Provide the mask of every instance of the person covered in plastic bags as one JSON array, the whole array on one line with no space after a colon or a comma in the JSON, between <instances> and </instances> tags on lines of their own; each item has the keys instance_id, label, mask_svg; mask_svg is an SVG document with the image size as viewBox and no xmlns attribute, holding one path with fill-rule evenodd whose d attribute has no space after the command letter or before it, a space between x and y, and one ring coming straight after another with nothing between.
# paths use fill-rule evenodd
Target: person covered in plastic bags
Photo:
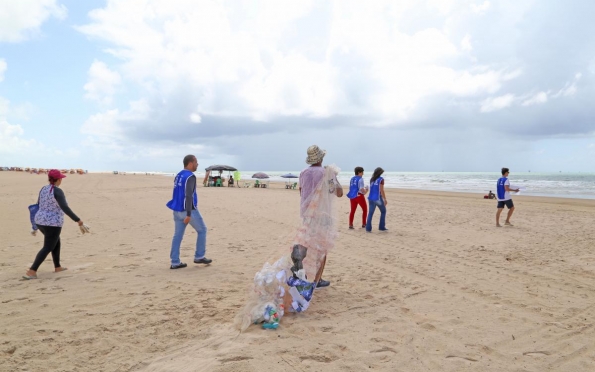
<instances>
[{"instance_id":1,"label":"person covered in plastic bags","mask_svg":"<svg viewBox=\"0 0 595 372\"><path fill-rule=\"evenodd\" d=\"M322 274L325 266L327 253L334 247L337 234L337 227L335 213L335 198L344 195L337 178L340 169L333 165L323 167L322 162L326 152L315 145L309 147L306 162L311 165L300 174L300 215L302 222L290 247L289 254L285 253L274 263L267 262L255 276L252 293L246 305L236 318L236 326L243 331L252 323L263 323L263 328L277 328L279 321L285 312L302 312L308 309L316 288L327 286L331 283L322 280Z\"/></svg>"}]
</instances>

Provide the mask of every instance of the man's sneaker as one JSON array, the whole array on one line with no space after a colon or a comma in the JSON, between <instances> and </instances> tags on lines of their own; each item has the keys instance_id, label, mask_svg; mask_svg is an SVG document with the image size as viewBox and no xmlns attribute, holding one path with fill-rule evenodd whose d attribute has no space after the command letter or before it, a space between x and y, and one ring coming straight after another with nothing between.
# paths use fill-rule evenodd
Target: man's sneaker
<instances>
[{"instance_id":1,"label":"man's sneaker","mask_svg":"<svg viewBox=\"0 0 595 372\"><path fill-rule=\"evenodd\" d=\"M199 264L209 264L213 261L212 260L205 257L205 258L200 259L196 259L195 258L194 263Z\"/></svg>"},{"instance_id":2,"label":"man's sneaker","mask_svg":"<svg viewBox=\"0 0 595 372\"><path fill-rule=\"evenodd\" d=\"M389 230L385 228L383 229L379 229L379 231L387 231Z\"/></svg>"},{"instance_id":3,"label":"man's sneaker","mask_svg":"<svg viewBox=\"0 0 595 372\"><path fill-rule=\"evenodd\" d=\"M354 229L354 227L355 226L351 225L350 224L349 229Z\"/></svg>"},{"instance_id":4,"label":"man's sneaker","mask_svg":"<svg viewBox=\"0 0 595 372\"><path fill-rule=\"evenodd\" d=\"M330 281L323 280L322 277L318 282L316 286L316 288L320 288L329 286L330 285Z\"/></svg>"},{"instance_id":5,"label":"man's sneaker","mask_svg":"<svg viewBox=\"0 0 595 372\"><path fill-rule=\"evenodd\" d=\"M185 263L180 263L176 265L172 265L171 264L170 269L178 269L187 267L187 264Z\"/></svg>"}]
</instances>

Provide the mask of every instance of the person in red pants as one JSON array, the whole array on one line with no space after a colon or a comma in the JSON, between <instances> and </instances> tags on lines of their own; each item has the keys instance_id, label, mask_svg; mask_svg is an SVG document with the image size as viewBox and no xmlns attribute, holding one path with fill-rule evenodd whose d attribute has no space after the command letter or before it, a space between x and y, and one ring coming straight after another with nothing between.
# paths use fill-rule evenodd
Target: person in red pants
<instances>
[{"instance_id":1,"label":"person in red pants","mask_svg":"<svg viewBox=\"0 0 595 372\"><path fill-rule=\"evenodd\" d=\"M361 207L363 213L362 216L362 228L365 228L366 224L367 214L367 206L366 201L364 196L367 192L367 188L364 186L364 182L363 178L364 170L363 168L358 166L354 168L355 175L350 181L350 187L349 192L346 196L350 199L351 209L349 217L349 229L354 229L353 223L356 210L358 205Z\"/></svg>"}]
</instances>

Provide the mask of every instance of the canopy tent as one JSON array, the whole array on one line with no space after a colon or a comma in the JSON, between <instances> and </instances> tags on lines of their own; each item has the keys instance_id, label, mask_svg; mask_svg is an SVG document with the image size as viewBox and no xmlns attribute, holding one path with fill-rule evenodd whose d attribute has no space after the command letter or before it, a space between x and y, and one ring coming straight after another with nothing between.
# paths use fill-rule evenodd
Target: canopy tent
<instances>
[{"instance_id":1,"label":"canopy tent","mask_svg":"<svg viewBox=\"0 0 595 372\"><path fill-rule=\"evenodd\" d=\"M217 176L213 177L209 175L213 171L220 171L218 172L229 171L227 172L237 171L237 169L231 166L225 165L212 165L206 168L205 167L206 175L205 173L205 178L203 181L203 185L208 187L209 186L215 186L217 185L222 186L222 182L225 180L221 179L218 184L216 180Z\"/></svg>"},{"instance_id":2,"label":"canopy tent","mask_svg":"<svg viewBox=\"0 0 595 372\"><path fill-rule=\"evenodd\" d=\"M225 165L212 165L206 168L205 167L205 171L237 171L237 169L231 166Z\"/></svg>"}]
</instances>

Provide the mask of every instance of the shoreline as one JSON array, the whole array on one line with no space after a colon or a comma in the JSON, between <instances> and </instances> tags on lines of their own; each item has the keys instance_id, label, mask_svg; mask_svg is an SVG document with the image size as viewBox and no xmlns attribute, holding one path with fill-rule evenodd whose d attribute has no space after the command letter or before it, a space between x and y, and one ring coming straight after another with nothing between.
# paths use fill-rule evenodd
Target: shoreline
<instances>
[{"instance_id":1,"label":"shoreline","mask_svg":"<svg viewBox=\"0 0 595 372\"><path fill-rule=\"evenodd\" d=\"M570 196L550 195L512 195L513 200L539 202L552 204L571 205L582 205L595 207L595 198L586 197L581 198ZM385 189L387 193L402 193L414 195L439 196L448 196L452 197L459 196L466 198L486 200L482 197L486 192L460 191L454 190L450 191L427 189L411 189L387 186ZM146 174L139 172L114 175L115 176L124 175L131 175L141 177L148 177L152 179L156 176L171 176L168 174ZM274 180L276 181L268 181L271 189L284 189L286 182ZM31 176L31 174L23 172L0 172L0 180L2 176ZM75 174L70 176L85 176L89 177L113 175L109 172L89 172L88 174L80 175ZM348 190L348 186L342 185L345 195ZM203 187L199 181L199 189ZM250 179L252 183L256 179ZM241 182L246 181L242 178ZM226 185L222 188L228 188Z\"/></svg>"}]
</instances>

